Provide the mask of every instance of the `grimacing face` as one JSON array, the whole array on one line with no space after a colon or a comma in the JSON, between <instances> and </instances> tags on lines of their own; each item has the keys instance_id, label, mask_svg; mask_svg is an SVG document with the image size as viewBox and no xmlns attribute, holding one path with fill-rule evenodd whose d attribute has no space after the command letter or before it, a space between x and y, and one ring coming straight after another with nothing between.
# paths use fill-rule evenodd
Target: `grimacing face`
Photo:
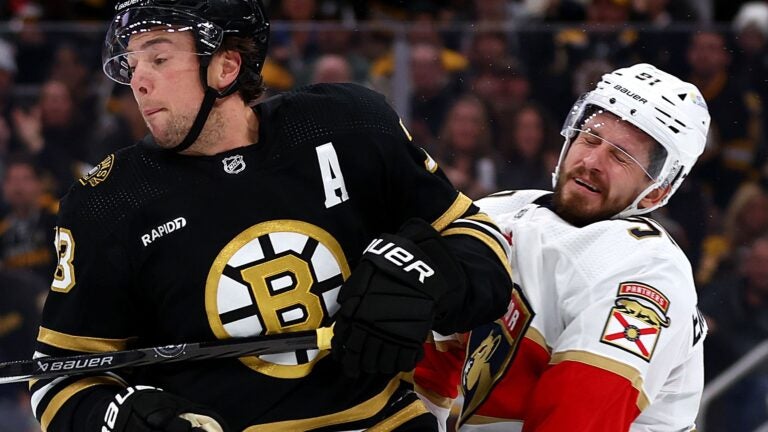
<instances>
[{"instance_id":1,"label":"grimacing face","mask_svg":"<svg viewBox=\"0 0 768 432\"><path fill-rule=\"evenodd\" d=\"M196 54L193 37L187 32L166 32L157 30L135 35L129 41L127 59L132 71L132 75L130 85L142 116L158 145L165 148L175 147L184 139L192 125L202 102L204 94L199 75L199 60ZM217 116L214 109L197 141L215 139L212 135L220 132L216 126Z\"/></svg>"},{"instance_id":2,"label":"grimacing face","mask_svg":"<svg viewBox=\"0 0 768 432\"><path fill-rule=\"evenodd\" d=\"M637 197L652 182L645 170L649 164L650 156L657 145L656 141L638 128L609 112L600 111L578 126L581 130L573 140L563 162L553 198L555 207L559 215L572 224L580 226L607 219L623 210L634 201Z\"/></svg>"}]
</instances>

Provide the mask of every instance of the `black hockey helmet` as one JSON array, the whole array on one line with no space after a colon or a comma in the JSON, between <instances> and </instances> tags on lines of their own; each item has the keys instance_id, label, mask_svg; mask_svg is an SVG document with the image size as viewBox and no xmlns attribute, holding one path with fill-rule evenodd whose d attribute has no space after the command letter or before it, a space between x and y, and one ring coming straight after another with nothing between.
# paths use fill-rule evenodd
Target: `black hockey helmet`
<instances>
[{"instance_id":1,"label":"black hockey helmet","mask_svg":"<svg viewBox=\"0 0 768 432\"><path fill-rule=\"evenodd\" d=\"M226 35L234 35L253 39L256 44L259 54L255 62L246 66L252 73L259 74L263 66L268 46L269 32L269 21L260 0L128 0L117 3L116 12L106 36L102 56L104 72L112 79L122 84L130 84L130 69L125 59L126 49L131 36L152 30L181 31L189 31L193 35L199 55L204 57L212 55L219 46Z\"/></svg>"},{"instance_id":2,"label":"black hockey helmet","mask_svg":"<svg viewBox=\"0 0 768 432\"><path fill-rule=\"evenodd\" d=\"M181 151L189 147L197 138L217 98L228 96L239 89L241 77L245 74L258 77L264 64L269 40L269 21L261 0L124 0L117 3L115 7L116 12L107 32L102 53L103 70L108 77L121 84L130 85L131 77L127 47L132 36L149 31L188 32L192 34L200 60L200 79L205 92L205 97L194 123L186 137L174 150ZM238 79L222 92L207 86L207 68L213 55L227 35L253 39L258 53L249 63L244 63Z\"/></svg>"}]
</instances>

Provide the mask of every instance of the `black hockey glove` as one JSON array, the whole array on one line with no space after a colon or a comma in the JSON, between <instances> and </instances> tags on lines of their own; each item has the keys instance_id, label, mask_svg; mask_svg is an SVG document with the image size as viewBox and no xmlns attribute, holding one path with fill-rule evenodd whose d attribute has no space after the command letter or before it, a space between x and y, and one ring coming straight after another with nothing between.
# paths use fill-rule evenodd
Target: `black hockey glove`
<instances>
[{"instance_id":1,"label":"black hockey glove","mask_svg":"<svg viewBox=\"0 0 768 432\"><path fill-rule=\"evenodd\" d=\"M444 314L459 307L464 291L464 275L439 233L423 220L411 219L403 225L397 235L385 234L372 242L363 254L359 263L341 289L338 298L341 307L336 316L332 346L333 355L341 362L347 375L357 377L361 372L389 374L413 369L423 355L423 344L432 328L439 330L434 324L439 322Z\"/></svg>"},{"instance_id":2,"label":"black hockey glove","mask_svg":"<svg viewBox=\"0 0 768 432\"><path fill-rule=\"evenodd\" d=\"M108 405L104 417L102 432L202 432L226 432L227 430L223 421L219 416L208 409L182 398L150 386L136 386L127 388L117 395Z\"/></svg>"}]
</instances>

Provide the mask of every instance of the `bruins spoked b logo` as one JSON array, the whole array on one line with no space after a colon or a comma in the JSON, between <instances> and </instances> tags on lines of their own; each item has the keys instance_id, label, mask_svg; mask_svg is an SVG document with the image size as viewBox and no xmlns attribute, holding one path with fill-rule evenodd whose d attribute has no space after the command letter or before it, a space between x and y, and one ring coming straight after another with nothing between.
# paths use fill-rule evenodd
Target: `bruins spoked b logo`
<instances>
[{"instance_id":1,"label":"bruins spoked b logo","mask_svg":"<svg viewBox=\"0 0 768 432\"><path fill-rule=\"evenodd\" d=\"M318 328L338 310L337 295L342 284L350 274L349 267L339 244L330 234L315 225L295 220L277 220L257 224L243 231L225 246L214 261L208 276L206 286L206 311L211 328L219 339L281 333ZM274 354L241 358L240 361L252 369L271 376L286 378L295 378L307 375L315 362L328 353L315 350L303 350L290 353Z\"/></svg>"}]
</instances>

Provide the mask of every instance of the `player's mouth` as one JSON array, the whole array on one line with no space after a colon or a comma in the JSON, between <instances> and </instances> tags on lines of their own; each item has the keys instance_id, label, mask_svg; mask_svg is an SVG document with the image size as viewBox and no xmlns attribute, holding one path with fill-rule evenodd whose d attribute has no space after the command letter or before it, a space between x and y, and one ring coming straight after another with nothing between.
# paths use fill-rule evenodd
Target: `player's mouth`
<instances>
[{"instance_id":1,"label":"player's mouth","mask_svg":"<svg viewBox=\"0 0 768 432\"><path fill-rule=\"evenodd\" d=\"M163 110L162 108L148 108L150 109L146 109L142 110L142 113L145 118L149 117Z\"/></svg>"},{"instance_id":2,"label":"player's mouth","mask_svg":"<svg viewBox=\"0 0 768 432\"><path fill-rule=\"evenodd\" d=\"M599 188L595 185L583 179L578 177L574 177L574 182L575 182L582 187L594 193L599 193L601 192Z\"/></svg>"}]
</instances>

